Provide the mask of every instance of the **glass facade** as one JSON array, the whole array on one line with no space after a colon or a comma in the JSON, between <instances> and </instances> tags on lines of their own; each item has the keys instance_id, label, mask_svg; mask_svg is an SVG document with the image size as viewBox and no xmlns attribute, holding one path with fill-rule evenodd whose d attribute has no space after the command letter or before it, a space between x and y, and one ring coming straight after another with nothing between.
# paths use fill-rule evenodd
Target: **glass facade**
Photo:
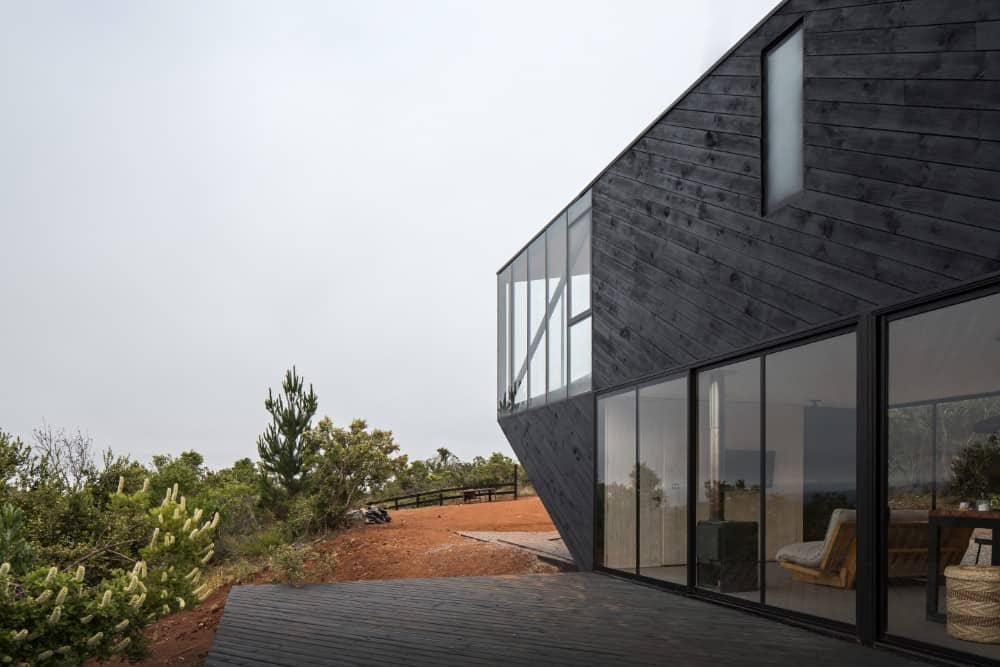
<instances>
[{"instance_id":1,"label":"glass facade","mask_svg":"<svg viewBox=\"0 0 1000 667\"><path fill-rule=\"evenodd\" d=\"M891 321L888 330L888 389L886 422L888 445L888 486L889 524L885 526L887 582L887 633L1000 660L1000 645L980 643L948 635L946 621L948 613L944 569L957 564L986 568L1000 561L993 553L993 520L1000 520L1000 513L987 512L1000 502L1000 295L993 295ZM967 593L985 602L995 600L993 618L967 619L969 625L1000 623L1000 590ZM928 583L931 528L939 535L937 587Z\"/></svg>"},{"instance_id":2,"label":"glass facade","mask_svg":"<svg viewBox=\"0 0 1000 667\"><path fill-rule=\"evenodd\" d=\"M766 197L766 212L771 212L789 197L802 190L804 183L803 82L803 31L800 26L765 54L765 112L764 116L765 160L764 169Z\"/></svg>"},{"instance_id":3,"label":"glass facade","mask_svg":"<svg viewBox=\"0 0 1000 667\"><path fill-rule=\"evenodd\" d=\"M510 359L508 341L511 326L508 317L511 306L511 284L510 280L511 270L509 266L498 275L497 310L497 400L501 410L510 409L513 404L514 396L508 392L510 373Z\"/></svg>"},{"instance_id":4,"label":"glass facade","mask_svg":"<svg viewBox=\"0 0 1000 667\"><path fill-rule=\"evenodd\" d=\"M698 586L754 600L759 596L758 562L760 533L761 454L760 359L752 359L698 373L698 440L696 528L696 581ZM768 461L773 461L773 452L767 452Z\"/></svg>"},{"instance_id":5,"label":"glass facade","mask_svg":"<svg viewBox=\"0 0 1000 667\"><path fill-rule=\"evenodd\" d=\"M598 466L601 544L607 568L637 571L640 576L687 586L690 571L698 587L758 603L851 624L855 619L857 558L856 502L857 344L853 331L693 373L697 388L696 420L691 422L687 375L644 385L598 400ZM697 461L689 461L689 422L695 425ZM688 507L690 469L696 474L695 507ZM689 513L694 512L695 535L687 535ZM696 562L688 564L689 539L693 539Z\"/></svg>"},{"instance_id":6,"label":"glass facade","mask_svg":"<svg viewBox=\"0 0 1000 667\"><path fill-rule=\"evenodd\" d=\"M574 395L587 392L591 389L591 368L592 342L591 319L589 316L571 325L569 332L570 352L570 375L569 394Z\"/></svg>"},{"instance_id":7,"label":"glass facade","mask_svg":"<svg viewBox=\"0 0 1000 667\"><path fill-rule=\"evenodd\" d=\"M571 217L569 231L570 303L570 317L575 318L582 315L590 310L590 292L591 250L590 246L591 230L591 209L588 207L579 213L576 218Z\"/></svg>"},{"instance_id":8,"label":"glass facade","mask_svg":"<svg viewBox=\"0 0 1000 667\"><path fill-rule=\"evenodd\" d=\"M1000 644L977 641L984 627L1000 626L1000 555L993 548L1000 529L1000 293L894 307L857 316L872 335L861 340L852 323L734 358L733 362L689 369L683 374L597 395L595 546L598 566L678 586L719 593L773 610L808 616L841 627L861 626L858 608L868 610L868 622L856 629L860 636L906 645L960 661L970 656L1000 661ZM589 332L589 316L569 319L569 387L572 394L577 325ZM865 519L882 534L876 543L866 542L858 522ZM992 590L964 582L998 579ZM859 583L875 579L884 587L859 589ZM867 393L859 402L859 387L880 388ZM962 610L963 599L978 603Z\"/></svg>"},{"instance_id":9,"label":"glass facade","mask_svg":"<svg viewBox=\"0 0 1000 667\"><path fill-rule=\"evenodd\" d=\"M770 457L766 466L764 542L766 604L852 624L855 620L857 557L856 504L857 358L856 335L852 333L825 339L765 356L765 378L765 450Z\"/></svg>"},{"instance_id":10,"label":"glass facade","mask_svg":"<svg viewBox=\"0 0 1000 667\"><path fill-rule=\"evenodd\" d=\"M602 398L598 401L597 418L598 495L601 501L602 513L600 524L601 535L598 561L603 567L631 572L636 572L636 520L637 516L636 479L637 442L636 437L636 392L631 390L623 393Z\"/></svg>"},{"instance_id":11,"label":"glass facade","mask_svg":"<svg viewBox=\"0 0 1000 667\"><path fill-rule=\"evenodd\" d=\"M548 310L548 401L560 400L566 396L568 359L567 354L568 347L567 340L568 336L566 316L567 309L566 296L566 217L564 213L552 223L546 232L548 277L547 288Z\"/></svg>"},{"instance_id":12,"label":"glass facade","mask_svg":"<svg viewBox=\"0 0 1000 667\"><path fill-rule=\"evenodd\" d=\"M529 246L528 253L529 288L529 354L530 360L528 380L529 392L529 405L533 407L545 403L547 388L546 376L547 372L546 359L547 342L546 337L546 318L547 286L546 261L546 237L542 234Z\"/></svg>"},{"instance_id":13,"label":"glass facade","mask_svg":"<svg viewBox=\"0 0 1000 667\"><path fill-rule=\"evenodd\" d=\"M638 388L638 441L639 571L641 575L682 585L687 583L687 483L688 418L687 379L683 377Z\"/></svg>"},{"instance_id":14,"label":"glass facade","mask_svg":"<svg viewBox=\"0 0 1000 667\"><path fill-rule=\"evenodd\" d=\"M540 405L590 391L591 387L590 245L591 223L591 200L589 190L562 213L519 255L498 276L497 316L498 338L497 363L497 406L500 414Z\"/></svg>"},{"instance_id":15,"label":"glass facade","mask_svg":"<svg viewBox=\"0 0 1000 667\"><path fill-rule=\"evenodd\" d=\"M509 392L514 395L514 409L526 406L528 387L527 377L528 325L528 263L526 255L522 254L512 264L512 282L510 318L512 322L511 339L511 350L512 362Z\"/></svg>"}]
</instances>

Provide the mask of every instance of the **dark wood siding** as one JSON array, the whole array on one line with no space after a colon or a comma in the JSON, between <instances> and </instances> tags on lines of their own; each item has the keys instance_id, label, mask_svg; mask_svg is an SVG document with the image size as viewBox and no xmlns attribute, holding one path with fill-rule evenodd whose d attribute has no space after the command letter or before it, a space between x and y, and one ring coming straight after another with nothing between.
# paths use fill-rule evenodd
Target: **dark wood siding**
<instances>
[{"instance_id":1,"label":"dark wood siding","mask_svg":"<svg viewBox=\"0 0 1000 667\"><path fill-rule=\"evenodd\" d=\"M525 468L534 487L554 522L579 569L590 570L593 566L594 448L594 400L591 394L582 396L525 412L500 418L500 425L519 460Z\"/></svg>"},{"instance_id":2,"label":"dark wood siding","mask_svg":"<svg viewBox=\"0 0 1000 667\"><path fill-rule=\"evenodd\" d=\"M770 338L1000 271L1000 2L993 0L790 0L739 45L595 181L593 237L594 385L600 389L715 356ZM761 51L800 19L805 27L805 191L769 216L761 216Z\"/></svg>"}]
</instances>

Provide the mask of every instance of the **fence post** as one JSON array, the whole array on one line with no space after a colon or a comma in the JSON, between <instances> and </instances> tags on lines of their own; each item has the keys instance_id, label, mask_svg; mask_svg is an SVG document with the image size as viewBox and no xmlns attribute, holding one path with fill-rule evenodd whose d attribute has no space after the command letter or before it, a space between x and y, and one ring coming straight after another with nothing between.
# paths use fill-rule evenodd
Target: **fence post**
<instances>
[{"instance_id":1,"label":"fence post","mask_svg":"<svg viewBox=\"0 0 1000 667\"><path fill-rule=\"evenodd\" d=\"M395 508L398 512L399 508L399 499L397 496L395 499Z\"/></svg>"},{"instance_id":2,"label":"fence post","mask_svg":"<svg viewBox=\"0 0 1000 667\"><path fill-rule=\"evenodd\" d=\"M517 500L518 498L518 469L517 464L515 464L514 473L514 499Z\"/></svg>"},{"instance_id":3,"label":"fence post","mask_svg":"<svg viewBox=\"0 0 1000 667\"><path fill-rule=\"evenodd\" d=\"M439 492L439 506L443 506L443 492Z\"/></svg>"},{"instance_id":4,"label":"fence post","mask_svg":"<svg viewBox=\"0 0 1000 667\"><path fill-rule=\"evenodd\" d=\"M419 508L420 502L420 494L416 494L415 501L415 507L418 508Z\"/></svg>"}]
</instances>

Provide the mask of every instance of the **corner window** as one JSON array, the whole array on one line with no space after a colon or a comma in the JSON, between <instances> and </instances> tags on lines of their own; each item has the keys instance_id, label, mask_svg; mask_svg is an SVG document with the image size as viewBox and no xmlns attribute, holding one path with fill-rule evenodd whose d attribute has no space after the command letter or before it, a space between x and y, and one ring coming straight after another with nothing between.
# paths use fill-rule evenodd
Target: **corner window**
<instances>
[{"instance_id":1,"label":"corner window","mask_svg":"<svg viewBox=\"0 0 1000 667\"><path fill-rule=\"evenodd\" d=\"M591 195L589 191L568 207L507 266L498 274L497 303L497 388L498 412L502 414L540 405L590 391L592 358L591 345L592 332L590 290L591 258Z\"/></svg>"},{"instance_id":2,"label":"corner window","mask_svg":"<svg viewBox=\"0 0 1000 667\"><path fill-rule=\"evenodd\" d=\"M764 53L764 142L763 161L765 213L771 213L804 187L803 104L803 30L801 25Z\"/></svg>"}]
</instances>

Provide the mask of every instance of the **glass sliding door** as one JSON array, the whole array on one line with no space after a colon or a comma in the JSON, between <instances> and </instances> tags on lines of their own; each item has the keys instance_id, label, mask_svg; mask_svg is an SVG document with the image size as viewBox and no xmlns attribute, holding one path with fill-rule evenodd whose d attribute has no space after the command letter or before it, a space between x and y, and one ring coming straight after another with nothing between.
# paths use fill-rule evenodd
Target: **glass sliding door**
<instances>
[{"instance_id":1,"label":"glass sliding door","mask_svg":"<svg viewBox=\"0 0 1000 667\"><path fill-rule=\"evenodd\" d=\"M1000 295L992 295L890 321L888 328L887 437L889 523L885 526L888 585L887 633L1000 660L1000 647L948 636L945 579L939 576L937 588L928 586L930 524L940 526L939 573L948 565L990 566L996 546L991 544L990 518L1000 516L984 512L961 512L961 502L974 506L1000 495ZM996 616L967 623L998 623ZM999 599L996 593L982 593L983 599Z\"/></svg>"},{"instance_id":2,"label":"glass sliding door","mask_svg":"<svg viewBox=\"0 0 1000 667\"><path fill-rule=\"evenodd\" d=\"M856 335L852 332L765 356L765 446L769 456L765 489L765 604L853 624L855 617L855 581L857 569L856 490L857 358Z\"/></svg>"},{"instance_id":3,"label":"glass sliding door","mask_svg":"<svg viewBox=\"0 0 1000 667\"><path fill-rule=\"evenodd\" d=\"M761 473L760 408L760 358L744 361L698 373L698 503L696 509L696 580L698 586L759 602L758 560L759 552ZM773 465L773 452L768 451L767 462Z\"/></svg>"},{"instance_id":4,"label":"glass sliding door","mask_svg":"<svg viewBox=\"0 0 1000 667\"><path fill-rule=\"evenodd\" d=\"M602 534L597 544L601 552L597 555L597 562L604 567L635 573L636 566L636 390L629 390L622 393L600 398L597 405L597 419L598 493L601 510L598 527Z\"/></svg>"},{"instance_id":5,"label":"glass sliding door","mask_svg":"<svg viewBox=\"0 0 1000 667\"><path fill-rule=\"evenodd\" d=\"M639 571L641 575L683 585L687 585L687 481L688 417L687 378L683 377L643 387L638 390L639 450Z\"/></svg>"}]
</instances>

